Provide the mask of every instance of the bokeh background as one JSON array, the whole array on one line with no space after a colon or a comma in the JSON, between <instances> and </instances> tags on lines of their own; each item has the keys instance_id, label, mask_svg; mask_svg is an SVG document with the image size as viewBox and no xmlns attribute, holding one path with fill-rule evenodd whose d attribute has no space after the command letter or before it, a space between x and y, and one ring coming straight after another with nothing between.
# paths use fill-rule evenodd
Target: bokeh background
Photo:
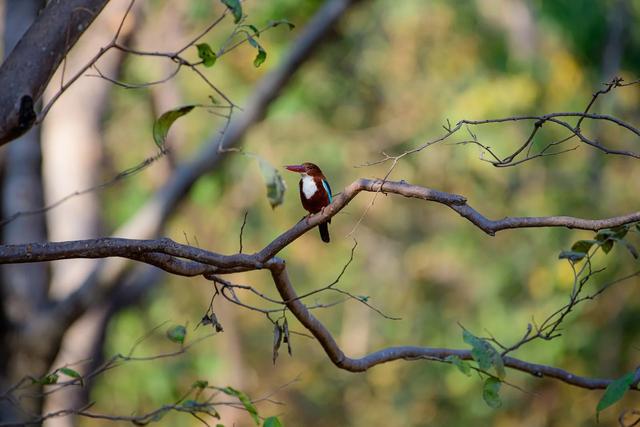
<instances>
[{"instance_id":1,"label":"bokeh background","mask_svg":"<svg viewBox=\"0 0 640 427\"><path fill-rule=\"evenodd\" d=\"M445 120L480 119L584 109L596 89L615 76L636 80L640 66L640 0L371 0L355 5L240 146L276 166L311 161L321 166L336 193L358 177L384 177L390 164L357 167L381 158L381 152L399 153L443 134ZM331 222L332 244L324 245L314 229L282 251L299 294L331 283L348 260L354 237L358 243L354 260L340 281L340 289L368 297L371 304L400 321L388 320L354 300L316 312L351 357L395 344L463 348L461 324L478 335L491 335L508 344L520 339L531 319L540 321L566 302L572 285L571 269L557 254L592 233L560 229L513 230L490 237L443 206L391 196L379 197L357 226L373 195L361 194ZM451 366L422 361L388 363L357 375L334 368L314 339L293 336L293 358L282 352L274 367L271 359L273 325L262 315L216 300L213 308L226 331L202 342L177 359L126 364L98 378L90 394L97 410L114 413L144 412L174 400L197 379L233 386L257 398L290 383L273 397L284 405L260 404L261 414L279 415L287 426L468 426L595 426L595 406L602 393L509 371L507 379L523 389L502 387L503 407L494 411L482 401L480 379L465 377ZM583 145L564 155L539 159L511 168L496 169L482 160L478 146L452 144L468 137L461 131L459 136L402 159L389 178L465 195L471 204L488 217L561 215L597 218L637 211L640 170L633 159L605 155ZM172 218L165 233L169 238L223 253L236 253L244 213L249 212L243 236L245 252L258 250L303 216L297 193L298 176L281 170L288 187L283 206L270 208L256 158L231 152L216 171L201 178ZM139 90L120 89L97 78L85 78L76 95L85 102L56 105L48 121L72 130L80 120L73 109L98 108L89 128L94 134L85 154L94 162L87 168L88 182L101 182L153 154L152 120L163 111L187 103L205 103L210 92L193 73L183 72L166 84ZM559 339L526 345L514 354L528 361L554 365L587 376L615 378L636 367L638 356L639 280L633 278L570 314ZM193 329L207 309L213 287L204 279L163 276L160 284L134 304L125 303L105 316L104 355L126 352L138 338L163 322L189 324L189 340L209 333L209 328ZM95 207L93 229L106 236L126 222L171 173L172 165L188 159L222 124L222 120L200 109L178 121L170 134L172 154L137 175L83 199ZM259 38L269 56L260 68L253 67L254 50L247 45L226 56L205 73L225 94L242 106L260 78L277 66L322 1L250 0L243 3L249 22L260 26L272 19L286 18L298 26L291 32L280 26ZM150 50L174 50L214 19L223 10L218 0L143 1L129 43ZM169 65L156 58L122 57L110 62L111 74L128 83L150 81L166 75ZM505 156L527 138L532 124L508 123L474 128L479 140ZM594 110L639 123L640 87L618 89L600 100ZM90 56L118 22L125 2L113 0L103 14L103 40L87 32L91 44L80 45L70 60L70 69ZM618 247L596 262L608 268L588 288L636 270L638 262ZM616 127L586 122L583 129L615 148L637 147L638 141ZM234 274L230 280L276 295L268 273ZM173 348L160 331L139 345L139 354L156 354ZM630 396L601 416L602 425L613 425L622 409L638 408L637 396ZM51 211L50 230L73 225L73 211ZM68 153L55 157L44 148L45 165L70 170ZM205 38L214 47L223 43L232 27L228 21ZM224 425L252 425L246 413L226 410ZM200 425L197 420L180 414L163 417L163 425ZM310 299L308 303L337 301L342 296L325 292ZM564 135L545 124L539 143ZM55 192L68 187L49 180L48 200L57 200ZM82 418L78 426L110 425ZM63 280L52 292L65 293ZM45 123L43 147L50 146ZM303 332L290 315L291 329ZM72 178L71 191L84 186Z\"/></svg>"}]
</instances>

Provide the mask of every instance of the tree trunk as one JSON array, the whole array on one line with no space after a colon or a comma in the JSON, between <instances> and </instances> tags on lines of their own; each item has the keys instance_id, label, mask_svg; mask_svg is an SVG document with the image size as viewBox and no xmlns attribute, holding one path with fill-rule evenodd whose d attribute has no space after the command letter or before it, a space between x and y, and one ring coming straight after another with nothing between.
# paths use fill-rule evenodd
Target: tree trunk
<instances>
[{"instance_id":1,"label":"tree trunk","mask_svg":"<svg viewBox=\"0 0 640 427\"><path fill-rule=\"evenodd\" d=\"M43 147L44 163L43 168L47 205L52 204L72 193L96 186L101 180L100 171L103 155L102 120L106 111L114 84L101 79L84 77L80 79L56 102L43 125ZM97 237L101 234L102 212L99 192L92 192L69 200L46 213L50 232L50 241L73 240ZM75 361L88 359L101 352L102 335L109 304L106 302L88 311L65 332L59 352L53 364L54 368ZM108 43L114 37L129 2L113 2L106 7L79 41L67 59L66 76L72 75L92 57L100 47ZM52 264L52 274L50 294L53 299L63 299L78 288L92 269L96 268L97 260L75 259ZM52 412L67 408L80 408L88 402L89 386L81 388L67 388L47 397L43 412ZM105 75L117 77L124 60L123 52L114 50L100 59L99 68ZM135 28L135 22L140 6L132 10L121 33L121 38L126 40ZM45 102L56 94L59 89L62 69L57 71L43 97ZM74 426L74 417L59 417L46 422L49 427ZM84 369L92 364L77 368L82 375L87 374Z\"/></svg>"},{"instance_id":2,"label":"tree trunk","mask_svg":"<svg viewBox=\"0 0 640 427\"><path fill-rule=\"evenodd\" d=\"M28 374L37 375L44 373L49 366L42 353L25 348L29 344L18 341L16 332L24 322L32 317L46 306L48 287L48 272L45 262L31 265L5 265L0 268L0 293L2 297L3 317L0 321L0 341L5 343L10 351L3 350L0 359L0 390L4 390ZM16 140L5 149L2 188L2 200L1 215L4 219L16 212L37 209L43 206L43 191L42 186L40 136L39 129L33 129ZM8 55L34 20L43 4L42 0L8 0L5 5L4 42L4 55ZM3 243L19 243L47 240L46 226L41 216L28 216L19 218L3 227L0 231ZM5 401L0 401L0 421L18 421L22 415L16 408ZM24 409L39 414L41 405L41 399L24 400Z\"/></svg>"}]
</instances>

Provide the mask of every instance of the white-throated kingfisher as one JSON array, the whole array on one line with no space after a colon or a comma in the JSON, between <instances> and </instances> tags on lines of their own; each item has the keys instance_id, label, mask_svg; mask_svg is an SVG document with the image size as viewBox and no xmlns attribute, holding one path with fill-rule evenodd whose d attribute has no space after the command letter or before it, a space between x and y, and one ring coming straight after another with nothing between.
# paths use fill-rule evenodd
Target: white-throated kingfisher
<instances>
[{"instance_id":1,"label":"white-throated kingfisher","mask_svg":"<svg viewBox=\"0 0 640 427\"><path fill-rule=\"evenodd\" d=\"M299 165L294 165L284 166L287 170L301 174L301 178L299 182L299 188L300 198L303 206L311 215L320 212L332 202L332 192L328 182L319 167L312 163L306 162ZM328 224L332 221L330 219L318 225L321 237L324 242L329 243L330 239L328 228Z\"/></svg>"}]
</instances>

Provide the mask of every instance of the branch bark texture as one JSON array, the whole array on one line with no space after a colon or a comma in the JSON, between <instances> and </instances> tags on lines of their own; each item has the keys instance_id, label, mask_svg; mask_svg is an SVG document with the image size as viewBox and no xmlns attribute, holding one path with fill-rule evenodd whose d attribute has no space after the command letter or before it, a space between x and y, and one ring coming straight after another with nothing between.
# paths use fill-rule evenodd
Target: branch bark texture
<instances>
[{"instance_id":1,"label":"branch bark texture","mask_svg":"<svg viewBox=\"0 0 640 427\"><path fill-rule=\"evenodd\" d=\"M33 126L36 116L34 107L57 68L76 42L108 2L108 0L51 0L9 55L0 68L0 141L0 145L11 141L24 133Z\"/></svg>"},{"instance_id":2,"label":"branch bark texture","mask_svg":"<svg viewBox=\"0 0 640 427\"><path fill-rule=\"evenodd\" d=\"M309 230L337 214L361 192L386 193L442 204L452 209L487 234L492 235L499 231L509 229L548 227L563 227L594 231L640 221L640 211L603 219L587 219L568 216L511 217L495 220L487 218L468 204L464 196L440 191L400 181L386 181L362 178L355 181L334 197L334 201L320 213L298 223L268 244L260 251L250 255L241 253L230 255L225 255L178 243L166 238L154 240L115 238L105 238L63 242L32 243L16 245L0 245L0 263L27 263L75 258L97 258L120 257L152 264L172 273L187 276L193 276L208 273L227 273L260 269L283 249Z\"/></svg>"},{"instance_id":3,"label":"branch bark texture","mask_svg":"<svg viewBox=\"0 0 640 427\"><path fill-rule=\"evenodd\" d=\"M471 350L412 346L388 347L369 354L361 358L351 358L344 354L329 331L308 309L298 297L291 283L283 260L275 258L267 264L279 293L286 303L287 307L294 315L313 335L318 341L331 361L339 368L352 372L363 372L377 365L398 360L433 360L443 362L449 356L457 356L461 359L468 360L473 360ZM503 357L504 365L540 378L549 377L581 388L592 389L605 389L613 380L579 376L565 370L550 366L527 362L510 356Z\"/></svg>"},{"instance_id":4,"label":"branch bark texture","mask_svg":"<svg viewBox=\"0 0 640 427\"><path fill-rule=\"evenodd\" d=\"M321 345L329 358L339 368L354 372L361 372L380 364L398 360L426 359L444 362L447 356L455 355L463 359L473 359L470 350L410 346L390 347L374 352L362 358L354 359L345 355L327 328L312 314L296 293L288 276L284 260L276 257L277 253L313 227L335 215L351 201L361 191L390 193L446 205L490 235L503 229L535 227L564 227L596 230L640 220L639 212L612 218L592 220L564 216L556 217L520 217L490 220L468 205L465 197L410 184L403 181L398 182L366 179L359 179L345 188L323 212L297 224L279 236L260 251L253 254L238 254L225 255L177 243L169 239L143 240L108 238L79 241L0 246L0 263L23 263L49 261L68 258L89 258L122 257L153 265L171 273L186 276L202 275L214 281L213 275L263 269L269 269L282 301L300 322L311 332ZM504 365L538 377L550 377L578 387L590 389L604 389L613 380L583 377L556 367L527 362L510 356L503 357ZM60 313L70 313L78 308L74 298L67 298L55 309ZM78 298L86 298L85 293L78 293Z\"/></svg>"}]
</instances>

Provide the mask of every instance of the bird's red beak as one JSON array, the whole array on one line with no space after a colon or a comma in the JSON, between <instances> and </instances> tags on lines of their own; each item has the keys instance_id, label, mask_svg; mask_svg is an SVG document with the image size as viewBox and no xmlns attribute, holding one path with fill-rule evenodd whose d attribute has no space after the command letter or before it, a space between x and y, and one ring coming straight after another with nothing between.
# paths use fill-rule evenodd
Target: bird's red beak
<instances>
[{"instance_id":1,"label":"bird's red beak","mask_svg":"<svg viewBox=\"0 0 640 427\"><path fill-rule=\"evenodd\" d=\"M288 165L284 167L290 171L300 173L304 173L305 171L305 167L302 165Z\"/></svg>"}]
</instances>

